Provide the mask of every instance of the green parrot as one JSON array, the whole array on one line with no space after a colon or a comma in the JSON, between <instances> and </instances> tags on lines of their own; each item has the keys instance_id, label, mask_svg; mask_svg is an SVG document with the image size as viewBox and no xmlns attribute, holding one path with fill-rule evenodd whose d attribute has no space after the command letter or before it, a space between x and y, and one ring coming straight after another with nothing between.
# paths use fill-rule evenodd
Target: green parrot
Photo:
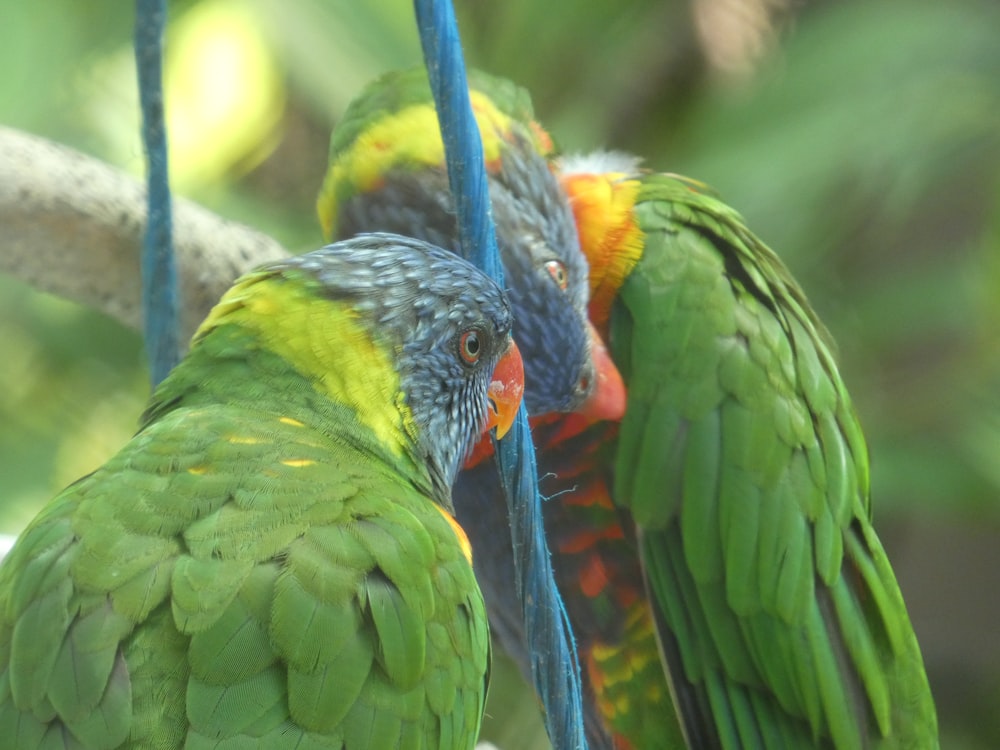
<instances>
[{"instance_id":1,"label":"green parrot","mask_svg":"<svg viewBox=\"0 0 1000 750\"><path fill-rule=\"evenodd\" d=\"M638 604L648 607L688 746L702 748L933 748L938 746L936 715L919 648L894 574L871 521L868 451L858 419L836 365L831 340L801 290L777 256L749 231L741 217L694 181L671 175L642 172L630 156L598 154L560 162L560 170L590 269L590 318L605 337L628 390L627 410L605 460L613 504L623 512L624 537L633 537L647 590ZM572 498L557 498L565 507L552 515L570 519ZM609 446L608 434L593 433L593 445ZM611 587L623 567L607 564ZM567 531L558 526L551 531L558 541Z\"/></svg>"},{"instance_id":2,"label":"green parrot","mask_svg":"<svg viewBox=\"0 0 1000 750\"><path fill-rule=\"evenodd\" d=\"M340 748L472 748L478 735L488 678L489 638L483 602L473 576L469 542L452 516L451 484L474 439L486 428L508 429L524 389L520 355L510 336L512 316L508 301L492 281L453 254L416 240L378 233L273 263L238 279L196 332L189 354L155 390L135 437L102 467L63 490L24 531L0 569L0 745L30 749L189 748Z\"/></svg>"}]
</instances>

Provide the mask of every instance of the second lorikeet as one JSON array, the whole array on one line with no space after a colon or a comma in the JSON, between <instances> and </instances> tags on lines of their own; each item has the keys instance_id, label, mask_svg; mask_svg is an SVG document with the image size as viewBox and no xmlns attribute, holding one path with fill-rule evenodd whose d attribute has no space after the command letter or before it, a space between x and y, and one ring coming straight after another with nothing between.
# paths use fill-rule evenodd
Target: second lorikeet
<instances>
[{"instance_id":1,"label":"second lorikeet","mask_svg":"<svg viewBox=\"0 0 1000 750\"><path fill-rule=\"evenodd\" d=\"M620 376L587 318L587 266L581 254L571 211L545 157L553 151L552 143L543 130L532 126L531 103L526 91L506 81L470 70L470 98L482 138L492 209L507 289L515 314L515 337L524 356L526 384L525 403L530 414L575 411L606 419L617 419L624 410L624 390ZM371 83L351 102L331 136L328 171L316 205L326 239L341 238L368 231L391 231L419 238L459 252L457 227L437 117L425 69L389 73Z\"/></svg>"},{"instance_id":2,"label":"second lorikeet","mask_svg":"<svg viewBox=\"0 0 1000 750\"><path fill-rule=\"evenodd\" d=\"M136 436L102 467L63 490L25 530L0 568L0 745L15 748L335 748L339 750L472 749L481 723L489 662L489 635L483 601L474 579L468 539L452 517L451 483L470 446L485 427L505 431L513 421L524 383L520 356L510 337L512 313L504 294L480 272L451 253L401 236L371 235L272 263L239 279L197 331L188 355L155 390Z\"/></svg>"}]
</instances>

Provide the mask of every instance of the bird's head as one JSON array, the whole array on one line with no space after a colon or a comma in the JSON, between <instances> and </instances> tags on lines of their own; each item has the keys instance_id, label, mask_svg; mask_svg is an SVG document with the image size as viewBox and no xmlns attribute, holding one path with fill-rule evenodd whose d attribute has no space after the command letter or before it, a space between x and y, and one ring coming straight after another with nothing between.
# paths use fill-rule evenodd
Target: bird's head
<instances>
[{"instance_id":1,"label":"bird's head","mask_svg":"<svg viewBox=\"0 0 1000 750\"><path fill-rule=\"evenodd\" d=\"M508 293L515 312L515 335L525 357L526 403L530 413L579 412L598 419L620 419L625 409L625 390L623 381L588 317L589 286L587 261L581 250L571 207L547 161L535 148L527 128L513 122L506 137L501 163L492 178L491 197Z\"/></svg>"},{"instance_id":2,"label":"bird's head","mask_svg":"<svg viewBox=\"0 0 1000 750\"><path fill-rule=\"evenodd\" d=\"M271 263L242 278L222 299L196 334L192 353L217 330L234 326L256 345L290 363L327 400L343 407L379 446L429 468L431 480L441 501L446 503L458 468L480 433L494 427L501 436L512 424L524 390L520 353L511 338L512 312L506 296L486 275L456 255L418 240L387 234L367 234L333 244L313 252Z\"/></svg>"}]
</instances>

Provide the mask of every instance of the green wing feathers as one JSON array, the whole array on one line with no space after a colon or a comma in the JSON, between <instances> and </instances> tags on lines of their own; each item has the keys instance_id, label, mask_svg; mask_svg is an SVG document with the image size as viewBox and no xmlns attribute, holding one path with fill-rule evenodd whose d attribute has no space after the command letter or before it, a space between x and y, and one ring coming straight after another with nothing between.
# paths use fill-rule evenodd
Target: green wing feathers
<instances>
[{"instance_id":1,"label":"green wing feathers","mask_svg":"<svg viewBox=\"0 0 1000 750\"><path fill-rule=\"evenodd\" d=\"M351 455L351 442L314 431L296 420L220 406L172 411L148 426L106 466L66 489L27 530L0 571L0 649L5 668L0 677L0 736L14 739L17 748L211 747L328 748L444 748L473 746L482 712L487 655L485 614L470 566L448 521L406 479L369 469L366 455Z\"/></svg>"},{"instance_id":2,"label":"green wing feathers","mask_svg":"<svg viewBox=\"0 0 1000 750\"><path fill-rule=\"evenodd\" d=\"M920 655L895 578L870 521L868 457L860 426L837 370L828 337L780 260L748 231L736 213L686 181L663 175L643 176L635 212L646 242L641 260L622 285L610 323L614 356L629 384L629 408L622 425L616 469L616 499L631 510L638 526L648 586L657 609L664 651L672 665L673 685L690 740L697 746L748 747L924 748L936 745L936 719Z\"/></svg>"}]
</instances>

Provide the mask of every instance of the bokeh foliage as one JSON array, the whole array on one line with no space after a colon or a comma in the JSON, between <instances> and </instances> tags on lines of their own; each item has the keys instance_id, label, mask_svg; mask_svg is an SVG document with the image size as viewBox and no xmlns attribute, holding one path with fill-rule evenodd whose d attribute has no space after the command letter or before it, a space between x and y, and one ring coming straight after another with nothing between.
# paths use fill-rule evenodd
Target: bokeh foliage
<instances>
[{"instance_id":1,"label":"bokeh foliage","mask_svg":"<svg viewBox=\"0 0 1000 750\"><path fill-rule=\"evenodd\" d=\"M1000 9L987 0L783 3L779 0L635 0L627 3L517 0L496 3L456 0L469 63L514 79L532 91L538 115L566 150L617 148L641 154L652 168L683 173L711 184L789 264L839 343L843 369L870 439L876 518L904 589L937 694L945 748L1000 747L1000 606L1000 159ZM419 64L419 49L408 0L206 0L172 3L167 65L172 167L177 190L304 251L321 243L312 205L322 176L329 129L360 86L385 69ZM102 462L133 430L147 390L140 338L102 317L0 278L0 529L14 533L55 490ZM111 0L0 1L0 122L59 140L139 174L142 163L130 42L132 4ZM494 690L488 733L505 748L526 747L525 733L538 733L528 692L509 676Z\"/></svg>"}]
</instances>

